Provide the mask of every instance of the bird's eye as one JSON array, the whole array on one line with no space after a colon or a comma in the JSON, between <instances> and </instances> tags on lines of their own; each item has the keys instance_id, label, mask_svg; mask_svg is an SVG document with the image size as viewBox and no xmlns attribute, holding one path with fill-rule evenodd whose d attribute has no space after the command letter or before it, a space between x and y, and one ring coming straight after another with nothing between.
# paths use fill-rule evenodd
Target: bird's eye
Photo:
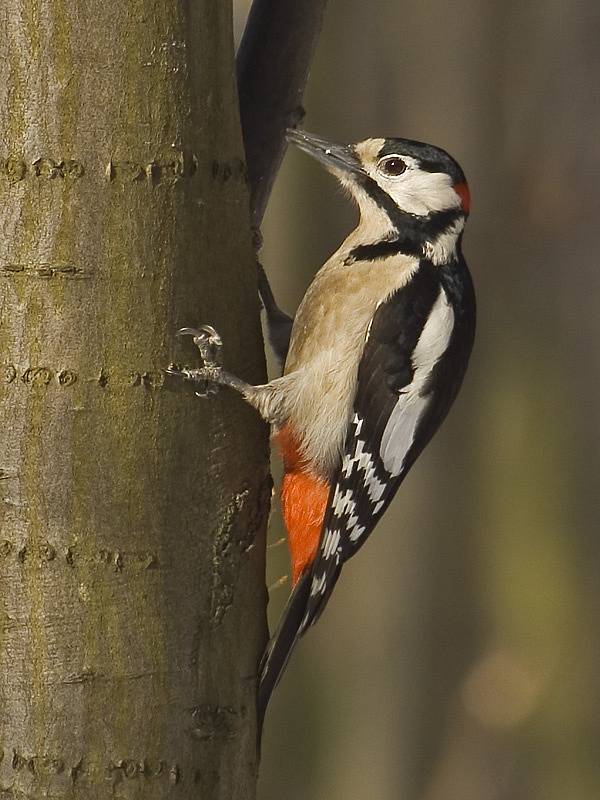
<instances>
[{"instance_id":1,"label":"bird's eye","mask_svg":"<svg viewBox=\"0 0 600 800\"><path fill-rule=\"evenodd\" d=\"M379 169L386 175L395 177L400 175L407 169L406 163L399 157L394 155L383 159L379 163Z\"/></svg>"}]
</instances>

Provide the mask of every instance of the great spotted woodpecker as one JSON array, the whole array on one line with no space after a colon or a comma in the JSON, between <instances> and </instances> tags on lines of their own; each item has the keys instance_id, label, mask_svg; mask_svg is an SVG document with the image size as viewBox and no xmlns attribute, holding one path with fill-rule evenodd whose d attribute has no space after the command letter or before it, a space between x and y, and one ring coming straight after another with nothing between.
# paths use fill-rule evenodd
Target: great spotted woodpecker
<instances>
[{"instance_id":1,"label":"great spotted woodpecker","mask_svg":"<svg viewBox=\"0 0 600 800\"><path fill-rule=\"evenodd\" d=\"M293 590L275 635L271 639L261 665L258 707L261 722L269 699L300 636L319 618L331 595L344 563L361 547L392 500L402 480L445 417L461 386L474 340L475 300L471 278L461 251L462 232L469 212L469 192L462 169L446 152L430 145L406 139L369 139L354 145L338 145L301 131L289 131L288 139L326 165L356 201L360 215L357 227L315 276L295 316L287 353L287 336L277 329L272 337L285 361L284 375L264 385L251 386L223 370L219 364L220 338L211 327L181 330L193 336L205 364L201 369L172 370L203 389L225 384L238 391L271 424L285 464L281 498L291 557Z\"/></svg>"}]
</instances>

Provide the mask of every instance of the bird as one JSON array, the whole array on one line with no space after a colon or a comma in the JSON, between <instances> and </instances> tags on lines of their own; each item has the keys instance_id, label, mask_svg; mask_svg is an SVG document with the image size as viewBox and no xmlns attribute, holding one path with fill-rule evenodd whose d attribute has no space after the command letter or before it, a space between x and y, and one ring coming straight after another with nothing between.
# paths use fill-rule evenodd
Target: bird
<instances>
[{"instance_id":1,"label":"bird","mask_svg":"<svg viewBox=\"0 0 600 800\"><path fill-rule=\"evenodd\" d=\"M181 329L180 334L192 336L204 364L199 369L173 367L171 372L193 383L200 397L214 392L219 385L235 389L270 425L284 464L281 503L291 557L292 591L260 664L257 706L260 730L272 694L300 637L321 617L346 562L362 547L391 502L405 476L445 418L461 387L474 341L476 313L473 283L462 252L463 230L470 211L470 193L464 173L456 161L441 148L415 140L399 138L370 138L354 144L338 144L302 130L289 130L287 140L325 165L358 206L358 224L337 250L316 273L293 320L277 308L273 298L268 319L271 324L270 337L284 366L283 375L255 387L224 370L221 363L222 338L210 325Z\"/></svg>"}]
</instances>

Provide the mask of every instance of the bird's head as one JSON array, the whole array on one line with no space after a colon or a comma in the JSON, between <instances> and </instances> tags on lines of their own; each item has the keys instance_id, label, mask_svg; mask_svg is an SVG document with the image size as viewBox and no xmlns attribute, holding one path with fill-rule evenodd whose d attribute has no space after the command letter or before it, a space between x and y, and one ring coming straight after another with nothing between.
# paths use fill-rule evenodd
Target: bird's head
<instances>
[{"instance_id":1,"label":"bird's head","mask_svg":"<svg viewBox=\"0 0 600 800\"><path fill-rule=\"evenodd\" d=\"M354 144L336 144L304 131L290 130L287 134L288 140L324 164L350 193L359 207L362 228L381 238L403 235L407 230L419 240L418 247L429 234L436 237L450 226L461 230L469 210L469 190L464 174L457 162L442 149L420 142L401 138L370 139Z\"/></svg>"}]
</instances>

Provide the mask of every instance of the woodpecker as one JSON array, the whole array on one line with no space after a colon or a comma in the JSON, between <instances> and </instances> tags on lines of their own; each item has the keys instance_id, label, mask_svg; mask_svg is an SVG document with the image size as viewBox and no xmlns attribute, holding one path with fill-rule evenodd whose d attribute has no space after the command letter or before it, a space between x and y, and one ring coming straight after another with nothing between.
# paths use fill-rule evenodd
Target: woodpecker
<instances>
[{"instance_id":1,"label":"woodpecker","mask_svg":"<svg viewBox=\"0 0 600 800\"><path fill-rule=\"evenodd\" d=\"M443 150L421 142L396 138L369 139L353 145L335 144L306 132L289 130L287 139L328 167L355 201L360 215L357 226L315 276L297 311L288 343L285 329L270 332L286 361L283 376L254 387L223 370L220 363L221 339L210 326L179 331L193 336L204 363L200 369L171 368L171 372L193 382L201 396L221 385L232 387L269 422L285 463L281 499L292 565L292 593L261 663L258 705L260 725L270 697L300 636L320 617L332 593L344 563L360 549L391 502L402 480L442 422L461 386L473 344L475 327L475 298L471 278L460 247L469 208L469 190L461 166Z\"/></svg>"}]
</instances>

